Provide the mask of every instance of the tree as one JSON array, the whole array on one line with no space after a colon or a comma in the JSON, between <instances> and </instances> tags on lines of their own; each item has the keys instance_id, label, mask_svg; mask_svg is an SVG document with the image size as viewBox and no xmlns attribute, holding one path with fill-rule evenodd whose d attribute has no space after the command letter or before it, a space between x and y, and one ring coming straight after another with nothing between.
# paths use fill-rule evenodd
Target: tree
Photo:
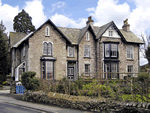
<instances>
[{"instance_id":1,"label":"tree","mask_svg":"<svg viewBox=\"0 0 150 113\"><path fill-rule=\"evenodd\" d=\"M1 21L0 26L0 82L1 82L5 81L6 77L6 76L8 73L9 63L10 65L9 61L8 54L8 45L7 41L8 43L8 38L6 33L5 32L6 28L3 24L3 21Z\"/></svg>"},{"instance_id":2,"label":"tree","mask_svg":"<svg viewBox=\"0 0 150 113\"><path fill-rule=\"evenodd\" d=\"M143 54L144 58L146 58L148 61L149 67L150 65L150 35L146 34L146 36L145 36L142 34L141 36L144 43L141 47L140 49L142 54Z\"/></svg>"},{"instance_id":3,"label":"tree","mask_svg":"<svg viewBox=\"0 0 150 113\"><path fill-rule=\"evenodd\" d=\"M13 21L14 22L13 27L14 31L18 32L29 33L35 30L35 27L32 23L32 17L28 15L30 14L26 13L24 9L22 9L22 12L18 13L17 17L16 15Z\"/></svg>"}]
</instances>

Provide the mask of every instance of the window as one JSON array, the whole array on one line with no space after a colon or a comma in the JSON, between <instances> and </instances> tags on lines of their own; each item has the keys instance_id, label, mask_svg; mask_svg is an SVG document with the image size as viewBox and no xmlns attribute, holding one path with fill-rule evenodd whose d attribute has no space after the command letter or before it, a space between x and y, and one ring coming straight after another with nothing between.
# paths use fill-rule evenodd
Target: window
<instances>
[{"instance_id":1,"label":"window","mask_svg":"<svg viewBox=\"0 0 150 113\"><path fill-rule=\"evenodd\" d=\"M112 51L111 56L112 57L117 57L117 44L111 44L111 53Z\"/></svg>"},{"instance_id":2,"label":"window","mask_svg":"<svg viewBox=\"0 0 150 113\"><path fill-rule=\"evenodd\" d=\"M90 74L90 64L85 64L85 75L89 76Z\"/></svg>"},{"instance_id":3,"label":"window","mask_svg":"<svg viewBox=\"0 0 150 113\"><path fill-rule=\"evenodd\" d=\"M104 71L108 73L105 73L105 78L112 78L113 79L118 77L118 73L117 75L118 69L118 63L105 63L105 66Z\"/></svg>"},{"instance_id":4,"label":"window","mask_svg":"<svg viewBox=\"0 0 150 113\"><path fill-rule=\"evenodd\" d=\"M128 74L129 72L128 76L131 77L133 76L133 65L128 65L127 70Z\"/></svg>"},{"instance_id":5,"label":"window","mask_svg":"<svg viewBox=\"0 0 150 113\"><path fill-rule=\"evenodd\" d=\"M43 55L52 55L52 43L50 42L44 42L43 45Z\"/></svg>"},{"instance_id":6,"label":"window","mask_svg":"<svg viewBox=\"0 0 150 113\"><path fill-rule=\"evenodd\" d=\"M90 57L90 45L85 45L84 48L84 57Z\"/></svg>"},{"instance_id":7,"label":"window","mask_svg":"<svg viewBox=\"0 0 150 113\"><path fill-rule=\"evenodd\" d=\"M113 36L113 31L110 30L109 32L109 36Z\"/></svg>"},{"instance_id":8,"label":"window","mask_svg":"<svg viewBox=\"0 0 150 113\"><path fill-rule=\"evenodd\" d=\"M50 36L50 30L48 25L45 30L45 36Z\"/></svg>"},{"instance_id":9,"label":"window","mask_svg":"<svg viewBox=\"0 0 150 113\"><path fill-rule=\"evenodd\" d=\"M133 59L133 47L127 47L127 59Z\"/></svg>"},{"instance_id":10,"label":"window","mask_svg":"<svg viewBox=\"0 0 150 113\"><path fill-rule=\"evenodd\" d=\"M24 44L23 51L23 56L25 56L25 46Z\"/></svg>"},{"instance_id":11,"label":"window","mask_svg":"<svg viewBox=\"0 0 150 113\"><path fill-rule=\"evenodd\" d=\"M118 44L105 44L105 57L118 57Z\"/></svg>"},{"instance_id":12,"label":"window","mask_svg":"<svg viewBox=\"0 0 150 113\"><path fill-rule=\"evenodd\" d=\"M105 44L105 57L110 57L110 49L109 44Z\"/></svg>"},{"instance_id":13,"label":"window","mask_svg":"<svg viewBox=\"0 0 150 113\"><path fill-rule=\"evenodd\" d=\"M54 62L52 61L42 61L42 68L41 66L42 72L42 78L48 80L53 80L54 79L54 75L53 71L54 67L53 69Z\"/></svg>"},{"instance_id":14,"label":"window","mask_svg":"<svg viewBox=\"0 0 150 113\"><path fill-rule=\"evenodd\" d=\"M74 57L74 47L68 47L68 56L70 57Z\"/></svg>"},{"instance_id":15,"label":"window","mask_svg":"<svg viewBox=\"0 0 150 113\"><path fill-rule=\"evenodd\" d=\"M86 36L86 40L89 41L89 33L87 31Z\"/></svg>"}]
</instances>

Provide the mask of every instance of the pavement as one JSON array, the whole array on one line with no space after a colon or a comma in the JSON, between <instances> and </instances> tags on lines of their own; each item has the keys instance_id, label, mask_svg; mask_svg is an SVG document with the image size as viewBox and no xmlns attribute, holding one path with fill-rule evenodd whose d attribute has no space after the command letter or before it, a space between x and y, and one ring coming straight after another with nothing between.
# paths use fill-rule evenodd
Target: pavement
<instances>
[{"instance_id":1,"label":"pavement","mask_svg":"<svg viewBox=\"0 0 150 113\"><path fill-rule=\"evenodd\" d=\"M94 112L84 111L74 109L66 108L65 108L57 106L42 104L31 102L22 101L22 96L24 95L20 94L12 94L8 93L11 91L9 90L0 90L0 101L1 103L5 103L15 105L22 107L28 108L31 109L37 110L43 113L92 113Z\"/></svg>"}]
</instances>

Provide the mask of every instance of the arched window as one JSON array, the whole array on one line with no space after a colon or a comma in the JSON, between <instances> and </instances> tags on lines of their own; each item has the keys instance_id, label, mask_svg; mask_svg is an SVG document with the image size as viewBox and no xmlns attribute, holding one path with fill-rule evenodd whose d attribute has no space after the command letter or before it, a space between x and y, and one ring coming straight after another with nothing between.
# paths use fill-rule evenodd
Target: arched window
<instances>
[{"instance_id":1,"label":"arched window","mask_svg":"<svg viewBox=\"0 0 150 113\"><path fill-rule=\"evenodd\" d=\"M45 36L50 36L50 29L48 25L45 30Z\"/></svg>"},{"instance_id":2,"label":"arched window","mask_svg":"<svg viewBox=\"0 0 150 113\"><path fill-rule=\"evenodd\" d=\"M87 31L86 36L86 40L89 41L89 33Z\"/></svg>"},{"instance_id":3,"label":"arched window","mask_svg":"<svg viewBox=\"0 0 150 113\"><path fill-rule=\"evenodd\" d=\"M43 45L43 54L46 55L52 55L52 43L50 42L44 42Z\"/></svg>"}]
</instances>

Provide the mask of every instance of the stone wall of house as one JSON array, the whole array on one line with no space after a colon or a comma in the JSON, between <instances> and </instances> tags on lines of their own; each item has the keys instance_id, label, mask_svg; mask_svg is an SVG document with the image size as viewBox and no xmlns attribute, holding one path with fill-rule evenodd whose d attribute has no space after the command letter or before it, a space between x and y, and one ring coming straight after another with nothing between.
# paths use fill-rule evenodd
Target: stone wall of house
<instances>
[{"instance_id":1,"label":"stone wall of house","mask_svg":"<svg viewBox=\"0 0 150 113\"><path fill-rule=\"evenodd\" d=\"M121 40L121 38L114 38L115 41L119 42L118 49L119 53L119 57L118 60L120 60L119 65L119 72L122 73L127 73L127 65L133 65L133 73L138 73L139 69L139 58L138 60L139 54L139 50L138 50L139 48L137 44L126 43ZM104 45L103 41L107 39L107 37L102 37L102 39L97 42L97 46L98 46L97 50L98 54L97 57L98 55L98 68L97 66L98 72L104 72L104 61L103 63L104 57ZM133 60L131 60L127 59L127 54L126 50L127 46L132 46L134 48L133 53ZM120 79L123 79L123 76L126 76L126 74L120 74ZM103 76L103 75L104 74L100 75ZM100 61L102 62L99 62Z\"/></svg>"},{"instance_id":2,"label":"stone wall of house","mask_svg":"<svg viewBox=\"0 0 150 113\"><path fill-rule=\"evenodd\" d=\"M86 32L82 39L79 45L79 77L80 75L85 73L85 64L90 64L90 70L91 76L96 74L96 56L95 52L96 54L96 50L95 46L96 44L92 34L91 35L90 31L86 31L90 33L89 34L90 39L88 42L86 39ZM86 45L90 45L90 57L84 57L84 46Z\"/></svg>"},{"instance_id":3,"label":"stone wall of house","mask_svg":"<svg viewBox=\"0 0 150 113\"><path fill-rule=\"evenodd\" d=\"M51 57L57 58L56 59L56 61L54 63L54 79L60 79L66 76L67 71L66 66L67 68L66 49L66 41L50 24L46 24L39 30L30 38L29 39L29 71L34 71L38 74L35 76L40 77L41 77L41 67L40 63L41 63L40 59L43 55L43 42L51 42L53 47L53 53ZM50 28L50 36L45 36L45 29L48 25Z\"/></svg>"}]
</instances>

